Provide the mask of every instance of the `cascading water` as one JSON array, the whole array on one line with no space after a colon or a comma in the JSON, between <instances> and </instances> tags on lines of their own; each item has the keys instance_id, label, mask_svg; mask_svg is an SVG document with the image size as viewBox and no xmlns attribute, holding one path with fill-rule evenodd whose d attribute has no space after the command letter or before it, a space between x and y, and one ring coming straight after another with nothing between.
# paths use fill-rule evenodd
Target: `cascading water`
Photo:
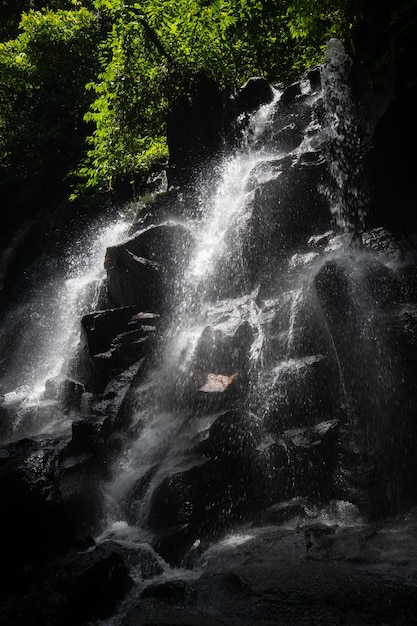
<instances>
[{"instance_id":1,"label":"cascading water","mask_svg":"<svg viewBox=\"0 0 417 626\"><path fill-rule=\"evenodd\" d=\"M393 612L392 585L412 601L411 615L415 617L415 565L410 566L411 542L415 540L415 517L387 522L386 517L408 511L417 501L414 477L417 464L415 411L417 400L415 385L417 320L416 261L401 242L381 227L366 230L366 201L360 165L367 146L345 83L349 62L339 42L330 41L324 66L310 70L298 82L281 89L270 89L261 78L249 81L228 104L235 120L253 89L260 89L265 106L236 120L245 131L234 152L207 169L205 183L165 190L142 208L124 239L126 220L105 222L61 257L67 269L48 261L48 276L4 320L1 339L11 358L3 351L0 415L5 442L0 451L0 496L9 505L0 530L7 539L5 571L22 584L22 593L6 599L6 623L31 624L174 624L337 623L342 615L347 623L388 623L384 611L368 621L370 596ZM79 402L77 406L52 394L60 382L69 383ZM105 281L101 268L105 246Z\"/></svg>"},{"instance_id":2,"label":"cascading water","mask_svg":"<svg viewBox=\"0 0 417 626\"><path fill-rule=\"evenodd\" d=\"M27 271L27 285L25 295L4 319L0 335L3 358L0 391L4 412L10 416L8 425L2 427L8 441L44 433L60 432L70 426L70 416L62 417L60 407L56 405L56 396L48 397L44 387L50 381L72 378L71 370L79 342L79 321L81 316L96 306L104 274L102 261L106 248L127 233L129 220L127 216L121 215L110 219L100 218L58 258L54 256L43 259L39 266Z\"/></svg>"},{"instance_id":3,"label":"cascading water","mask_svg":"<svg viewBox=\"0 0 417 626\"><path fill-rule=\"evenodd\" d=\"M379 372L384 359L391 360L383 335L373 322L370 303L358 302L361 289L367 288L361 275L374 261L384 272L384 259L368 251L355 251L349 246L354 234L364 230L365 197L360 190L359 164L364 147L357 131L350 96L345 86L348 60L339 42L331 41L321 75L322 91L318 90L312 73L295 92L295 103L301 110L297 119L280 92L254 115L238 151L223 162L217 188L211 200L206 190L201 193L205 203L200 220L187 220L196 244L182 275L176 278L173 300L178 303L170 327L161 341L158 363L139 381L134 397L129 439L113 468L113 479L105 488L106 512L100 541L113 537L151 543L169 561L179 563L198 537L230 528L275 503L296 496L307 497L311 506L331 500L334 511L343 511L343 524L360 519L349 486L331 484L335 474L351 475L354 454L348 446L339 453L343 468L336 469L336 457L327 448L340 428L345 432L360 422L368 440L373 425L386 441L388 429L376 427L375 416L363 427L363 412L387 413L387 386L396 387L389 369L381 379ZM332 303L332 293L337 296L338 275L332 285L334 267L347 278L346 302ZM348 336L333 313L340 303L356 321L347 323ZM363 357L367 383L360 386L355 370ZM352 338L360 323L362 327L358 340ZM219 474L220 461L230 466ZM319 237L320 229L335 228ZM374 341L380 347L375 361ZM351 159L357 168L352 179ZM307 227L299 220L302 211ZM371 398L365 397L372 384Z\"/></svg>"},{"instance_id":4,"label":"cascading water","mask_svg":"<svg viewBox=\"0 0 417 626\"><path fill-rule=\"evenodd\" d=\"M328 113L325 126L319 125L314 109L322 101L306 79L298 96L311 116L297 130L301 137L291 152L282 149L280 136L297 126L291 119L288 125L285 105L280 107L281 91L276 91L271 103L263 107L253 116L237 153L224 161L216 192L203 209L201 221L190 220L187 225L193 233L196 245L183 275L177 277L174 300L179 303L173 315L173 323L162 343L159 362L137 387L132 420L138 433L126 446L114 468L114 480L105 488L106 520L101 540L111 537L154 543L164 525L171 525L157 509L160 497L170 500L169 485L173 478L187 476L200 467L209 472L196 448L221 422L225 410L221 402L210 404L211 398L237 386L240 402L249 412L249 421L245 419L242 427L262 455L258 462L265 468L255 480L264 482L257 495L237 494L236 500L249 498L248 510L273 502L277 490L268 483L278 479L267 467L279 462L268 458L276 447L275 434L289 427L309 427L332 412L341 400L337 393L334 398L322 400L333 383L325 354L330 350L335 358L334 343L322 328L313 339L299 335L302 322L320 325L308 309L317 305L312 283L323 262L317 253L295 254L287 256L278 249L280 276L269 301L262 293L262 283L270 274L276 252L266 248L265 256L272 255L266 276L261 273L256 281L244 255L263 244L248 240L260 195L272 183L292 173L285 166L299 167L331 140L340 143L340 130ZM203 501L202 506L224 520L220 525L246 516L230 497L215 505ZM242 338L240 347L232 339L228 355L216 358L217 339L223 333ZM181 511L184 527L192 525L196 507L189 493ZM343 206L333 196L331 210L340 228L350 228L350 219L342 219ZM341 194L346 183L332 166L329 186L335 179ZM247 364L243 366L233 354L242 352L241 347L248 350ZM199 522L201 527L214 529L218 523L207 512L208 522ZM266 246L274 247L274 243L260 222ZM202 407L192 399L194 393L204 397ZM280 236L285 250L288 233L281 229ZM295 462L288 450L285 455L287 465ZM317 376L329 377L326 383L317 384ZM278 192L287 195L288 191L284 182ZM324 72L327 80L333 82L328 67ZM333 68L339 66L332 57ZM292 493L289 486L283 493Z\"/></svg>"},{"instance_id":5,"label":"cascading water","mask_svg":"<svg viewBox=\"0 0 417 626\"><path fill-rule=\"evenodd\" d=\"M223 161L216 192L203 209L201 219L187 224L193 233L196 244L189 263L182 276L177 277L175 300L180 302L175 312L173 324L163 342L161 361L136 392L138 397L134 419L142 425L137 440L125 450L115 471L115 480L107 489L108 528L104 535L111 533L139 537L142 541L150 538L147 521L152 493L169 475L191 467L198 461L190 451L199 434L209 428L216 416L211 414L197 422L190 420L190 410L183 408L186 387L192 377L203 376L199 384L202 388L209 372L193 372L195 351L208 320L222 320L222 309L216 310L216 304L209 300L216 288L216 281L222 280L222 260L238 252L228 239L241 218L249 196L248 181L257 165L273 158L260 143L263 135L267 135L274 111L281 94L280 90L275 90L272 101L258 110L248 123L239 151ZM125 503L135 485L144 483L140 499L133 507L138 507L133 517L136 530L129 529L127 524L120 520L120 503ZM253 298L242 298L241 306L249 319L251 315ZM221 374L212 384L221 384Z\"/></svg>"},{"instance_id":6,"label":"cascading water","mask_svg":"<svg viewBox=\"0 0 417 626\"><path fill-rule=\"evenodd\" d=\"M326 61L323 67L322 74L324 114L324 132L327 136L326 147L326 156L331 176L330 184L321 190L328 197L330 209L339 230L345 233L359 234L365 229L365 216L367 200L361 176L363 158L367 147L366 142L370 140L366 136L365 129L359 130L358 122L349 85L349 76L351 61L339 40L333 39L328 43L326 54Z\"/></svg>"}]
</instances>

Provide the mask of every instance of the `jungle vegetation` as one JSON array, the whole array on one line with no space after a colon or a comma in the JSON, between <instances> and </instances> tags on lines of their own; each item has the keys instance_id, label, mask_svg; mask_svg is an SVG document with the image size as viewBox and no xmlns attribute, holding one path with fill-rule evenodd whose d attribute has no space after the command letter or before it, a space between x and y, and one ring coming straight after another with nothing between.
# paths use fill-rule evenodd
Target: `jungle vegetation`
<instances>
[{"instance_id":1,"label":"jungle vegetation","mask_svg":"<svg viewBox=\"0 0 417 626\"><path fill-rule=\"evenodd\" d=\"M375 0L166 0L19 0L13 3L1 0L0 7L3 16L0 28L0 185L24 182L47 176L65 180L72 198L87 192L112 192L118 180L146 182L151 172L164 166L168 157L166 134L167 113L177 97L188 89L195 76L202 75L212 79L228 94L252 76L263 76L272 82L288 83L307 68L322 62L326 43L330 37L339 37L353 56L357 54L355 33L372 23L378 25L380 37L394 41L378 57L381 63L394 54L415 23L416 0L392 1L382 7Z\"/></svg>"}]
</instances>

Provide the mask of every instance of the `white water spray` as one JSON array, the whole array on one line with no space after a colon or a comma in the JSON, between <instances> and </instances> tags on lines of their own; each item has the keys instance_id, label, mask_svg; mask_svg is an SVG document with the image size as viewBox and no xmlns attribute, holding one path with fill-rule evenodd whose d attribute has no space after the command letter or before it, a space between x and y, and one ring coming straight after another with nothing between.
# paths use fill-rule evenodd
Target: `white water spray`
<instances>
[{"instance_id":1,"label":"white water spray","mask_svg":"<svg viewBox=\"0 0 417 626\"><path fill-rule=\"evenodd\" d=\"M15 415L12 438L60 430L65 421L58 415L52 416L48 410L49 402L42 399L46 381L53 378L70 376L70 366L79 342L81 317L96 306L100 287L105 274L103 260L107 247L120 240L127 232L129 222L126 216L120 215L109 219L101 219L90 227L81 239L70 246L61 258L49 260L31 278L37 289L31 289L23 302L10 312L0 332L0 343L3 347L3 355L12 352L5 368L5 374L0 382L0 390L3 395L4 407ZM29 413L32 417L26 420ZM51 413L57 413L53 408Z\"/></svg>"},{"instance_id":2,"label":"white water spray","mask_svg":"<svg viewBox=\"0 0 417 626\"><path fill-rule=\"evenodd\" d=\"M327 161L333 185L322 190L329 200L329 205L337 227L343 232L354 233L359 233L364 230L365 208L365 201L364 192L359 185L358 178L360 171L362 157L364 153L363 137L360 135L357 116L348 81L351 64L351 59L346 53L341 42L336 39L331 39L328 43L325 62L322 69L322 82L324 113L325 113L324 126L325 140L327 148Z\"/></svg>"},{"instance_id":3,"label":"white water spray","mask_svg":"<svg viewBox=\"0 0 417 626\"><path fill-rule=\"evenodd\" d=\"M190 420L189 412L167 411L163 405L170 404L173 388L180 377L188 377L193 355L202 331L205 326L208 313L212 306L205 301L213 279L213 272L221 258L228 253L227 238L246 206L249 195L248 186L249 177L258 163L272 157L256 144L268 128L281 93L277 91L271 103L261 107L251 119L243 138L241 149L224 162L215 192L204 207L202 220L188 224L194 232L197 245L188 267L177 286L182 295L182 299L173 321L173 326L168 332L160 364L145 383L137 389L138 398L143 391L144 386L153 388L153 401L149 397L145 406L134 419L145 422L137 440L125 450L116 470L113 483L108 486L106 493L108 508L107 528L115 528L120 521L121 512L118 505L135 485L152 473L147 490L137 505L136 522L139 526L145 527L150 499L154 489L166 477L193 465L198 461L189 456L190 444L202 430L210 426L204 419L197 422ZM141 535L141 540L147 539L149 533L144 529ZM251 315L257 317L254 308ZM213 421L215 416L206 418Z\"/></svg>"}]
</instances>

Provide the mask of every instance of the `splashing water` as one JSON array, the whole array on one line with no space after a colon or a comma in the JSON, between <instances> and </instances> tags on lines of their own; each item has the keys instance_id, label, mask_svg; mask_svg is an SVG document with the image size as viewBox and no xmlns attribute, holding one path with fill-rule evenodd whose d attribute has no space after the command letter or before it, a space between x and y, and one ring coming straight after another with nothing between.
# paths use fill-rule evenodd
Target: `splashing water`
<instances>
[{"instance_id":1,"label":"splashing water","mask_svg":"<svg viewBox=\"0 0 417 626\"><path fill-rule=\"evenodd\" d=\"M341 42L336 39L331 39L328 43L326 53L325 62L322 69L322 79L324 114L324 132L326 136L327 156L327 161L332 181L331 185L322 190L329 200L330 209L337 227L343 232L361 233L364 229L366 194L359 182L359 177L363 155L365 151L364 139L359 130L358 121L348 81L351 63L351 59L346 53Z\"/></svg>"},{"instance_id":2,"label":"splashing water","mask_svg":"<svg viewBox=\"0 0 417 626\"><path fill-rule=\"evenodd\" d=\"M109 528L120 521L120 505L135 485L148 479L149 483L140 501L136 504L135 523L144 528L141 536L142 540L149 536L145 528L150 498L155 487L171 474L196 464L197 460L189 456L190 442L211 425L201 418L198 424L190 420L189 413L175 409L171 412L165 408L172 405L173 386L181 387L180 379L188 380L194 352L206 322L208 291L213 281L213 270L218 262L228 251L227 235L244 209L250 193L247 189L249 178L258 163L270 158L263 148L255 145L268 128L281 93L277 90L271 103L263 106L252 117L243 137L240 150L223 162L216 191L206 205L201 220L190 224L198 242L189 264L177 287L182 296L172 327L168 332L160 363L150 376L147 382L136 391L139 397L145 385L154 388L154 398L143 407L135 418L146 421L137 440L125 450L115 471L114 482L107 487L106 496L108 507L107 523ZM256 306L250 314L256 317ZM215 416L209 416L208 420L214 421Z\"/></svg>"},{"instance_id":3,"label":"splashing water","mask_svg":"<svg viewBox=\"0 0 417 626\"><path fill-rule=\"evenodd\" d=\"M185 282L191 290L196 283L209 280L208 272L213 265L213 258L221 256L224 251L225 238L236 217L240 214L250 193L247 189L249 178L257 164L268 159L268 155L263 146L257 146L258 141L266 134L273 118L273 113L282 93L275 89L273 98L271 102L260 107L258 111L252 116L244 134L239 152L235 155L228 158L222 165L221 177L211 205L206 208L204 217L196 232L199 243L186 275ZM277 154L269 156L272 160Z\"/></svg>"},{"instance_id":4,"label":"splashing water","mask_svg":"<svg viewBox=\"0 0 417 626\"><path fill-rule=\"evenodd\" d=\"M33 409L41 405L46 381L53 378L71 376L70 367L79 342L81 317L96 306L100 288L104 275L103 260L106 248L126 234L129 222L126 216L121 215L110 220L100 219L58 259L48 259L29 277L33 285L23 302L10 312L1 329L0 344L4 355L8 355L7 362L2 364L4 375L0 381L0 389L6 409L11 405L18 413L14 426L20 436L52 431L47 417L34 425L34 432L21 430L26 409Z\"/></svg>"},{"instance_id":5,"label":"splashing water","mask_svg":"<svg viewBox=\"0 0 417 626\"><path fill-rule=\"evenodd\" d=\"M300 144L293 151L283 152L279 147L269 148L271 124L285 122L285 107L277 112L281 96L278 90L270 104L263 107L252 117L237 152L223 161L214 195L203 189L201 197L205 199L201 218L186 224L195 234L196 247L184 275L177 277L176 287L179 305L175 312L171 326L164 337L159 363L136 390L137 410L132 419L139 433L133 442L128 442L120 458L115 464L113 481L106 486L107 516L104 523L113 528L123 520L139 527L141 540L149 540L151 533L147 527L153 496L166 480L201 463L193 454L193 444L219 417L214 414L196 420L183 394L189 392L195 355L203 329L214 320L216 331L221 332L221 307L218 321L215 316L215 307L222 304L224 275L239 257L239 228L256 189L281 174L268 164L287 156L299 167L304 152L318 148L330 163L330 185L324 192L329 200L330 210L339 228L351 232L364 226L362 207L353 202L361 195L350 177L350 158L363 148L355 129L356 122L349 92L345 86L348 58L338 43L330 41L326 63L322 70L323 94L325 117L323 124L319 124L313 109L320 102L317 93L306 88L302 92L312 120L300 134ZM288 288L278 284L273 303L284 338L276 337L278 350L277 354L265 346L269 338L264 332L265 318L257 303L257 291L246 297L246 304L240 307L240 320L250 326L253 341L249 347L249 378L246 398L251 420L262 428L264 423L273 416L276 408L269 398L272 390L287 414L287 422L293 417L284 386L300 380L300 389L307 390L310 376L319 376L327 367L325 358L318 352L299 352L297 327L300 307L308 307L305 280L310 285L317 270L314 266L316 254L312 254L305 272L295 269ZM298 413L305 413L309 402L295 398ZM287 296L282 310L278 302ZM213 372L220 375L234 372Z\"/></svg>"}]
</instances>

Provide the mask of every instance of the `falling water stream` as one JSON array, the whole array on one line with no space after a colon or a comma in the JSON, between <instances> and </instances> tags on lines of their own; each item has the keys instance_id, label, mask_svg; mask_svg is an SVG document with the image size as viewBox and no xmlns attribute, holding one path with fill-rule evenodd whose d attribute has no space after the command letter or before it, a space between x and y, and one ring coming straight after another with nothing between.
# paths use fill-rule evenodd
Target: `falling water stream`
<instances>
[{"instance_id":1,"label":"falling water stream","mask_svg":"<svg viewBox=\"0 0 417 626\"><path fill-rule=\"evenodd\" d=\"M164 340L159 363L136 389L136 407L132 420L138 424L139 434L133 442L128 442L114 470L114 479L106 488L106 520L102 537L134 538L140 542L153 540L147 522L153 492L170 476L193 467L200 462L190 450L203 432L208 430L217 417L215 412L194 420L182 397L193 373L193 359L204 328L209 322L221 325L224 314L224 305L214 286L223 282L222 272L227 272L229 258L240 258L239 224L244 219L252 188L274 176L274 168L268 173L269 163L274 164L284 155L278 145L271 149L271 132L282 91L276 90L272 101L258 110L252 118L238 150L223 161L215 193L205 206L201 220L189 222L188 226L195 233L196 247L184 275L177 277L176 288L181 295L179 306L176 310L172 327ZM285 315L287 327L283 341L283 355L267 360L263 316L256 302L259 290L234 300L236 319L246 319L252 329L251 359L248 404L254 424L262 424L270 413L269 390L280 385L282 376L286 381L288 371L293 376L321 360L322 356L308 353L299 356L300 340L295 336L299 313L311 297L312 280L323 262L314 263L315 254L309 254L312 259L287 288L286 293L278 293L276 299L286 299ZM342 90L336 117L327 116L326 126L322 128L313 119L301 144L294 152L296 159L331 138L342 152L338 120L348 114L353 128L349 94ZM336 223L344 234L352 229L347 207L341 203L340 193L347 180L332 166L331 177L340 191L328 193ZM333 62L322 71L333 95L346 69L336 57L342 53L335 42L328 53ZM305 88L305 94L314 103L317 97ZM129 502L129 520L125 520L123 510ZM132 496L139 484L140 497ZM208 375L206 386L211 385ZM234 372L222 372L230 376Z\"/></svg>"},{"instance_id":2,"label":"falling water stream","mask_svg":"<svg viewBox=\"0 0 417 626\"><path fill-rule=\"evenodd\" d=\"M216 316L216 307L207 300L213 284L212 274L218 266L219 259L230 254L230 243L226 239L242 213L249 193L247 189L248 180L257 164L273 158L260 143L264 133L267 137L274 112L281 95L277 88L271 102L261 107L250 120L238 151L223 162L216 191L206 206L202 218L189 224L195 235L196 245L188 267L183 276L178 277L176 287L182 295L179 307L175 312L174 323L165 340L160 363L137 391L138 401L135 419L143 423L139 436L132 444L128 444L115 471L115 480L106 489L108 518L104 538L110 534L133 535L141 540L148 540L150 536L147 526L148 507L154 488L173 472L185 469L197 461L188 454L197 433L208 428L215 418L213 414L197 423L190 420L189 411L178 409L170 410L173 395L180 401L183 381L189 379L195 347L209 316ZM125 499L133 485L146 478L150 473L152 477L148 489L137 504L136 525L133 530L120 516L119 503Z\"/></svg>"},{"instance_id":3,"label":"falling water stream","mask_svg":"<svg viewBox=\"0 0 417 626\"><path fill-rule=\"evenodd\" d=\"M200 533L214 539L209 551L236 548L263 531L256 527L259 513L301 494L307 512L326 526L362 524L362 515L342 482L348 473L356 481L357 441L361 436L381 466L388 450L394 467L400 452L389 449L391 424L398 408L402 373L385 329L387 314L378 297L396 268L384 255L362 248L367 198L360 181L361 160L366 147L366 133L360 133L346 80L350 62L339 42L331 40L320 75L321 89L314 86L314 77L305 77L293 102L302 110L298 118L287 110L283 90L274 88L272 100L252 114L237 148L214 167L200 191L199 214L181 220L196 242L185 268L175 276L171 295L176 307L168 313L149 367L137 376L130 390L128 424L117 435L122 443L108 463L110 470L99 486L103 515L95 535L96 546L112 540L131 550L146 549L160 561L162 578L196 576L201 573L185 560L200 544ZM0 345L14 345L0 384L4 405L15 418L6 440L65 430L71 425L71 413L56 421L56 405L44 396L47 380L70 376L79 341L79 321L84 314L96 310L105 249L127 236L128 221L124 215L115 220L102 222L51 266L47 279L9 314L0 333ZM286 187L295 171L307 187L314 168L316 203ZM178 532L181 570L169 565L157 541L172 536L174 546ZM164 527L164 507L179 508L186 522L179 528ZM343 464L334 498L329 496L327 467ZM218 337L233 337L223 360L212 359ZM341 424L344 439L334 455L325 447ZM148 582L133 566L137 595ZM185 486L178 504L175 490L170 493L171 480ZM222 402L231 389L233 408ZM283 205L291 212L291 220L281 213ZM239 522L254 522L239 531ZM388 477L394 493L396 477ZM119 625L117 616L105 623ZM324 448L325 460L315 457ZM303 230L303 215L310 224ZM234 353L245 354L240 363Z\"/></svg>"},{"instance_id":4,"label":"falling water stream","mask_svg":"<svg viewBox=\"0 0 417 626\"><path fill-rule=\"evenodd\" d=\"M39 266L27 271L28 288L24 296L5 318L0 334L0 344L3 350L3 376L0 381L0 394L3 398L4 407L14 415L14 420L7 438L12 440L44 433L60 432L71 424L70 416L63 420L53 401L44 397L46 382L59 377L71 377L71 369L79 342L81 317L96 306L101 285L104 277L103 260L106 249L126 235L129 224L129 216L122 215L98 218L81 238L68 246L59 256L46 257Z\"/></svg>"}]
</instances>

